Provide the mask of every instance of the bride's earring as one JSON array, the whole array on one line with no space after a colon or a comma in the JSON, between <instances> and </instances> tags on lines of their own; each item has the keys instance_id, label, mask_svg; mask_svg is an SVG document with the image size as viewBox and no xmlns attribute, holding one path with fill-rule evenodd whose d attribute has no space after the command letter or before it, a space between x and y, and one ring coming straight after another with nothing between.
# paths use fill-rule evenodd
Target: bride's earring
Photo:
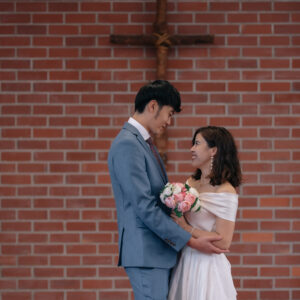
<instances>
[{"instance_id":1,"label":"bride's earring","mask_svg":"<svg viewBox=\"0 0 300 300\"><path fill-rule=\"evenodd\" d=\"M210 173L212 171L213 167L214 156L211 156L210 169Z\"/></svg>"}]
</instances>

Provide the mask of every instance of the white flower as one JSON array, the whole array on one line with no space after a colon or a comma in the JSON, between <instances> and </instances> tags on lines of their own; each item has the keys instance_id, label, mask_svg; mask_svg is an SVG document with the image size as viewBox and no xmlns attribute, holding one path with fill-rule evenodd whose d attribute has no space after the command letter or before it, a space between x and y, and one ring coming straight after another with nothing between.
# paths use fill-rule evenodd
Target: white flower
<instances>
[{"instance_id":1,"label":"white flower","mask_svg":"<svg viewBox=\"0 0 300 300\"><path fill-rule=\"evenodd\" d=\"M171 183L167 183L164 188L160 195L161 202L162 201L165 205L165 199L170 196L171 196L173 192L172 191L172 185Z\"/></svg>"},{"instance_id":2,"label":"white flower","mask_svg":"<svg viewBox=\"0 0 300 300\"><path fill-rule=\"evenodd\" d=\"M174 188L173 193L176 194L180 193L181 191L181 187L180 186L176 184L175 186L174 184Z\"/></svg>"},{"instance_id":3,"label":"white flower","mask_svg":"<svg viewBox=\"0 0 300 300\"><path fill-rule=\"evenodd\" d=\"M190 186L189 193L190 193L196 197L200 196L199 195L199 194L195 188L191 187Z\"/></svg>"}]
</instances>

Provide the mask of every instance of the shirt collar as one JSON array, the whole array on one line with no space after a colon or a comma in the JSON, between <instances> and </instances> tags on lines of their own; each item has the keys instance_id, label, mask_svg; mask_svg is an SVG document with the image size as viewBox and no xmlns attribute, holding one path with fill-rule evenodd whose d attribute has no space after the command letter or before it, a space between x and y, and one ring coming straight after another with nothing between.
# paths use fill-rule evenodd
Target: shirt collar
<instances>
[{"instance_id":1,"label":"shirt collar","mask_svg":"<svg viewBox=\"0 0 300 300\"><path fill-rule=\"evenodd\" d=\"M145 140L147 140L150 136L150 135L146 129L146 128L133 118L131 116L128 121L128 123L135 127L137 129L144 139Z\"/></svg>"}]
</instances>

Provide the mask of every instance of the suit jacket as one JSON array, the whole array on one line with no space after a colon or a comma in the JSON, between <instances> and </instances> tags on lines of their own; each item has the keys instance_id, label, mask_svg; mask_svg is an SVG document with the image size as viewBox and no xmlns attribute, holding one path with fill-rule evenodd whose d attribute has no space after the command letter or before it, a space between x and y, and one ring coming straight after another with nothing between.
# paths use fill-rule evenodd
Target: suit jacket
<instances>
[{"instance_id":1,"label":"suit jacket","mask_svg":"<svg viewBox=\"0 0 300 300\"><path fill-rule=\"evenodd\" d=\"M166 170L162 171L155 157L151 151L149 146L145 141L137 129L129 123L125 123L123 128L113 142L108 157L108 163L117 211L119 239L119 265L126 267L146 267L171 268L175 265L177 257L177 252L182 249L189 239L192 236L175 223L168 215L168 209L163 205L159 199L159 195L164 186L167 182Z\"/></svg>"}]
</instances>

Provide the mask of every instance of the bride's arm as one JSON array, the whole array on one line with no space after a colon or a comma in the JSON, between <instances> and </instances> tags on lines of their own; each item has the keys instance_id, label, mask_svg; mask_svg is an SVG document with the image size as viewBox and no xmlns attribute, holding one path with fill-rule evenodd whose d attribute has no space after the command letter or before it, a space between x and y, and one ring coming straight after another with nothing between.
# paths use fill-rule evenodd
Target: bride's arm
<instances>
[{"instance_id":1,"label":"bride's arm","mask_svg":"<svg viewBox=\"0 0 300 300\"><path fill-rule=\"evenodd\" d=\"M174 215L172 215L173 220L184 229L189 232L191 233L194 238L201 238L203 237L214 238L218 237L222 239L212 242L218 248L226 250L229 249L233 235L235 223L230 221L224 220L226 219L217 218L216 223L216 230L215 232L211 232L198 229L193 227L188 223L184 217L179 218Z\"/></svg>"},{"instance_id":2,"label":"bride's arm","mask_svg":"<svg viewBox=\"0 0 300 300\"><path fill-rule=\"evenodd\" d=\"M234 222L219 218L217 218L216 221L216 233L218 233L222 238L222 240L215 242L214 241L214 245L223 249L229 249L233 236L235 224L235 222Z\"/></svg>"}]
</instances>

